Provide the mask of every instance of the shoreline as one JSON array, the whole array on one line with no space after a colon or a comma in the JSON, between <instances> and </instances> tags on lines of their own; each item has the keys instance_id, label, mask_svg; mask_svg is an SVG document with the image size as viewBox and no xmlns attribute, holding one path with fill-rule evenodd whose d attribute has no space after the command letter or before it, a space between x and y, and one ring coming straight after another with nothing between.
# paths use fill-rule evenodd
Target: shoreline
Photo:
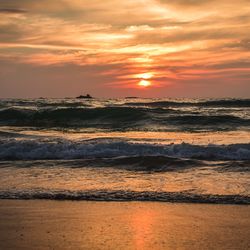
<instances>
[{"instance_id":1,"label":"shoreline","mask_svg":"<svg viewBox=\"0 0 250 250\"><path fill-rule=\"evenodd\" d=\"M232 202L234 198L223 200L214 201L208 200L190 200L186 199L180 200L171 199L167 200L153 199L135 199L131 200L127 199L113 199L91 198L84 198L84 199L76 197L66 197L61 198L60 195L62 194L57 195L52 198L48 196L49 197L41 198L6 198L1 197L1 193L0 196L0 204L2 200L3 201L45 201L66 202L86 202L107 203L150 203L171 204L176 204L183 205L181 204L194 205L218 205L239 206L250 206L250 203L247 201L240 201ZM209 197L220 197L217 195L206 195ZM224 195L222 196L229 197L234 197L236 196L231 195ZM250 196L243 196L249 198L248 197ZM241 196L236 197L238 198L239 197L243 197Z\"/></svg>"},{"instance_id":2,"label":"shoreline","mask_svg":"<svg viewBox=\"0 0 250 250\"><path fill-rule=\"evenodd\" d=\"M248 249L250 244L248 234L250 227L250 210L248 205L210 204L194 204L182 203L126 201L117 202L111 201L63 201L41 200L0 200L0 249L7 249L192 249Z\"/></svg>"}]
</instances>

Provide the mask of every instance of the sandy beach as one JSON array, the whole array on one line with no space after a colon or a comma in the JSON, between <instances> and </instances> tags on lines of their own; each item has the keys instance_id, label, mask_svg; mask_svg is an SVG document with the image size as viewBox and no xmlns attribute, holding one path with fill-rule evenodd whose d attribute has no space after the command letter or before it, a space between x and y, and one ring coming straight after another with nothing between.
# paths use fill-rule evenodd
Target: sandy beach
<instances>
[{"instance_id":1,"label":"sandy beach","mask_svg":"<svg viewBox=\"0 0 250 250\"><path fill-rule=\"evenodd\" d=\"M0 200L0 249L249 249L250 210L249 206L229 205L178 204L151 202L100 202L42 201Z\"/></svg>"}]
</instances>

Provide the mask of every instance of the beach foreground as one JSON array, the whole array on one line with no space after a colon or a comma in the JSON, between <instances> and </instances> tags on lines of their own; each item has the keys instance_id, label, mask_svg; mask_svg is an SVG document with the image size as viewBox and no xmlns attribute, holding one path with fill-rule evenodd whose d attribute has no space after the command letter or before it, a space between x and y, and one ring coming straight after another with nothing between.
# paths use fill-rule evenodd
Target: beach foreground
<instances>
[{"instance_id":1,"label":"beach foreground","mask_svg":"<svg viewBox=\"0 0 250 250\"><path fill-rule=\"evenodd\" d=\"M0 249L249 249L250 210L249 206L231 205L178 204L151 202L120 202L52 201L34 200L30 201L12 200L0 200Z\"/></svg>"}]
</instances>

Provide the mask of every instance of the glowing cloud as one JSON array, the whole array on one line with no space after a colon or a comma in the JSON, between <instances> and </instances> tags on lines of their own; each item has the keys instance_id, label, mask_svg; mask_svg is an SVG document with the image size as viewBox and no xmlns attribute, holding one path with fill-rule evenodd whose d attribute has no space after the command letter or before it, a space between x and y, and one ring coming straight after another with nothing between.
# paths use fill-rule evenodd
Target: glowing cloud
<instances>
[{"instance_id":1,"label":"glowing cloud","mask_svg":"<svg viewBox=\"0 0 250 250\"><path fill-rule=\"evenodd\" d=\"M43 95L64 96L69 93L73 96L78 95L83 89L97 96L121 96L146 94L146 91L140 91L140 87L150 87L150 93L154 96L201 96L243 96L248 97L250 90L250 51L250 42L249 38L250 28L250 7L249 0L193 1L176 0L172 1L158 0L128 0L124 1L116 0L101 1L75 0L40 1L20 0L0 1L0 97L10 97L13 89L18 89L21 97L28 91L30 96L41 96L37 89L42 89L48 91ZM39 75L35 89L33 80L28 76L36 70ZM73 87L67 82L74 82Z\"/></svg>"}]
</instances>

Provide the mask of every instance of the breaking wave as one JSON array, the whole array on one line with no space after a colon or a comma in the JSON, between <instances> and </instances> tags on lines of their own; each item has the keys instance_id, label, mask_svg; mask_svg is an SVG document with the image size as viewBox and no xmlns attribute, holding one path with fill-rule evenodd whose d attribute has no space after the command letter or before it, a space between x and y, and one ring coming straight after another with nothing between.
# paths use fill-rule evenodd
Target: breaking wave
<instances>
[{"instance_id":1,"label":"breaking wave","mask_svg":"<svg viewBox=\"0 0 250 250\"><path fill-rule=\"evenodd\" d=\"M77 141L63 140L56 139L51 141L43 140L29 140L7 139L0 140L0 160L28 160L51 159L80 159L104 157L137 156L164 156L180 158L188 158L208 160L250 160L250 144L215 145L195 145L186 143L178 144L169 144L165 145L157 144L152 144L132 143L124 141L104 139L104 140Z\"/></svg>"}]
</instances>

